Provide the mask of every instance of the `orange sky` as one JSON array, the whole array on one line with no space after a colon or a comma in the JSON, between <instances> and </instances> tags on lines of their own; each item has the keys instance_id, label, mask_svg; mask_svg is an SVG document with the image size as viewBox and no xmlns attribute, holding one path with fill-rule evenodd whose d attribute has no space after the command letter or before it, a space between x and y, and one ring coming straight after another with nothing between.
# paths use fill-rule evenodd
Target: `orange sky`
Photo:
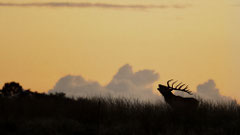
<instances>
[{"instance_id":1,"label":"orange sky","mask_svg":"<svg viewBox=\"0 0 240 135\"><path fill-rule=\"evenodd\" d=\"M165 1L159 1L155 0L147 1L141 0L123 1L107 0L97 1L93 1L110 4L121 4L126 5L130 4L151 5L163 5L168 8L144 9L119 8L79 7L22 7L0 6L0 52L1 56L0 77L0 85L2 86L5 82L12 81L20 82L24 87L39 91L46 91L52 88L60 77L68 74L79 75L91 80L97 80L103 85L108 83L117 71L119 67L127 63L131 64L135 70L144 69L152 69L160 74L160 82L173 78L187 82L194 91L197 85L211 79L215 80L217 86L224 95L240 98L237 84L240 78L239 63L240 38L238 36L240 20L238 16L240 11L240 6L233 6L238 4L237 1L217 0L210 1L206 0L201 1L189 0L181 1L177 0ZM8 1L17 3L42 2L43 1ZM174 5L187 5L187 8L174 8ZM74 2L90 2L88 1L71 1ZM6 0L0 0L0 4Z\"/></svg>"}]
</instances>

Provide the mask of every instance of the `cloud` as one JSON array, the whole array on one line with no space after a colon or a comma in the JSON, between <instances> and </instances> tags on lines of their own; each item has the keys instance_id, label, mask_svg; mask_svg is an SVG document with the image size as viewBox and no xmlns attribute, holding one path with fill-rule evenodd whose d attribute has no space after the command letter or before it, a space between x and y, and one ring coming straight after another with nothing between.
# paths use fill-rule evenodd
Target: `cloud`
<instances>
[{"instance_id":1,"label":"cloud","mask_svg":"<svg viewBox=\"0 0 240 135\"><path fill-rule=\"evenodd\" d=\"M230 97L224 96L220 94L220 91L217 87L216 89L216 85L214 81L215 80L209 79L208 81L203 83L204 84L199 84L197 87L197 91L192 93L195 95L190 95L186 93L178 91L175 92L175 94L180 96L187 97L192 97L197 96L203 99L204 100L206 100L216 102L224 102L235 101Z\"/></svg>"},{"instance_id":2,"label":"cloud","mask_svg":"<svg viewBox=\"0 0 240 135\"><path fill-rule=\"evenodd\" d=\"M157 81L159 77L158 73L156 73L152 70L141 70L137 72L134 73L131 66L127 64L120 68L118 72L113 78L110 83L106 86L107 89L113 93L117 93L119 95L136 97L142 99L156 98L157 95L153 94L152 88L152 84L156 81Z\"/></svg>"},{"instance_id":3,"label":"cloud","mask_svg":"<svg viewBox=\"0 0 240 135\"><path fill-rule=\"evenodd\" d=\"M233 100L229 97L221 95L219 90L220 89L216 88L216 84L215 84L214 80L211 79L206 82L202 84L199 84L197 87L197 94L204 99L208 100L217 101L217 102L220 101L229 101Z\"/></svg>"},{"instance_id":4,"label":"cloud","mask_svg":"<svg viewBox=\"0 0 240 135\"><path fill-rule=\"evenodd\" d=\"M66 93L66 95L71 97L74 96L85 96L83 97L89 96L93 96L98 95L104 91L103 87L97 82L91 81L86 81L83 77L79 76L76 76L68 75L64 77L63 77L58 81L53 89L48 92L52 93L57 92L62 92Z\"/></svg>"},{"instance_id":5,"label":"cloud","mask_svg":"<svg viewBox=\"0 0 240 135\"><path fill-rule=\"evenodd\" d=\"M104 8L121 9L161 9L172 8L181 9L189 7L189 5L178 4L172 5L150 5L132 4L121 4L103 3L97 3L81 2L75 3L77 2L55 2L37 3L4 3L0 2L0 6L13 7L68 7L85 8Z\"/></svg>"},{"instance_id":6,"label":"cloud","mask_svg":"<svg viewBox=\"0 0 240 135\"><path fill-rule=\"evenodd\" d=\"M108 96L110 95L114 97L120 97L137 98L141 100L155 100L160 99L160 96L153 93L152 87L154 82L158 80L159 76L157 72L156 74L153 70L146 70L148 69L137 71L139 72L133 72L132 67L127 64L122 67L119 70L110 82L105 86L101 86L98 82L94 81L88 81L84 79L84 78L80 76L76 76L68 75L64 77L61 78L56 84L53 89L49 90L49 93L62 92L66 93L66 95L72 97L72 96L76 97L97 96Z\"/></svg>"},{"instance_id":7,"label":"cloud","mask_svg":"<svg viewBox=\"0 0 240 135\"><path fill-rule=\"evenodd\" d=\"M132 67L128 63L119 69L117 73L113 76L112 80L105 86L100 85L97 81L90 81L85 79L81 76L77 76L69 75L65 76L58 80L53 89L49 90L49 93L62 92L66 93L67 96L72 97L85 97L102 96L123 97L138 99L145 101L150 101L163 100L162 96L157 95L153 91L153 83L159 79L159 74L151 70L146 69L135 72L133 72ZM186 94L188 93L178 91L174 91L174 94L184 97L199 97L204 100L208 100L216 102L226 102L233 101L233 99L229 97L221 95L219 90L216 86L214 80L210 79L208 81L198 85L196 92L192 95Z\"/></svg>"}]
</instances>

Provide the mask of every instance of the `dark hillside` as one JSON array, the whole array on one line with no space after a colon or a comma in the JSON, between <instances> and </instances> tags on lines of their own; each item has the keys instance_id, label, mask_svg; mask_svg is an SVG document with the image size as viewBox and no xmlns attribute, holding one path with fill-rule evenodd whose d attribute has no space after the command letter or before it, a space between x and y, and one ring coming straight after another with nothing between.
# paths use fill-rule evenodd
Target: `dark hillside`
<instances>
[{"instance_id":1,"label":"dark hillside","mask_svg":"<svg viewBox=\"0 0 240 135\"><path fill-rule=\"evenodd\" d=\"M222 104L215 105L202 102L197 110L193 112L181 112L172 110L166 105L162 103L155 104L147 103L143 103L137 100L105 98L100 97L92 98L81 98L75 99L67 98L61 93L46 95L48 94L34 93L29 90L27 94L23 90L22 94L17 95L5 96L1 93L0 102L0 134L3 135L96 135L147 135L212 135L233 134L240 135L240 109L239 105L233 104L224 105Z\"/></svg>"}]
</instances>

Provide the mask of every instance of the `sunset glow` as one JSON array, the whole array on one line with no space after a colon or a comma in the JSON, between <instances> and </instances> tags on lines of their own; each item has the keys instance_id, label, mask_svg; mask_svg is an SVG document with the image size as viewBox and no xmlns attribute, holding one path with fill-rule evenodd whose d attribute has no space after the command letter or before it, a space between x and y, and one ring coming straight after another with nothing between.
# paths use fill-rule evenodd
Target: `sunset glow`
<instances>
[{"instance_id":1,"label":"sunset glow","mask_svg":"<svg viewBox=\"0 0 240 135\"><path fill-rule=\"evenodd\" d=\"M239 42L240 20L239 16L240 10L240 1L235 0L203 0L199 1L193 0L160 0L152 0L148 1L142 0L96 0L92 1L82 0L78 1L74 0L67 1L63 0L56 1L44 0L13 0L0 0L0 60L1 64L0 69L0 85L2 86L5 82L14 81L21 83L24 88L30 88L35 91L46 92L54 87L56 82L62 77L66 75L80 75L87 80L97 81L104 86L108 84L117 72L119 68L126 64L132 65L134 71L149 69L153 70L159 74L159 80L155 82L153 88L156 89L158 83L166 83L166 81L173 78L188 83L192 91L195 91L198 85L207 81L210 79L214 80L221 94L235 98L240 100L240 93L238 89L238 83L240 79L240 63ZM28 3L24 7L23 3ZM62 3L56 7L57 3Z\"/></svg>"}]
</instances>

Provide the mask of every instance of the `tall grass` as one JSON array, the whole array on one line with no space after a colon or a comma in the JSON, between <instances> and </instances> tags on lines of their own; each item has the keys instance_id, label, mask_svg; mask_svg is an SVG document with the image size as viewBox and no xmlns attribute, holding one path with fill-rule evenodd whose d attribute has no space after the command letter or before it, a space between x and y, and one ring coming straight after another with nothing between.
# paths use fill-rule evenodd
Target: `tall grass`
<instances>
[{"instance_id":1,"label":"tall grass","mask_svg":"<svg viewBox=\"0 0 240 135\"><path fill-rule=\"evenodd\" d=\"M40 95L20 97L8 98L0 97L0 134L3 135L55 135L109 135L183 135L205 135L240 134L240 108L238 104L232 103L227 104L219 103L218 104L214 103L201 101L201 103L196 111L187 113L175 111L164 103L160 102L156 103L142 102L136 99L132 100L125 98L98 97L90 98L81 98L75 99L71 98L67 98L62 95L55 94L50 95L40 94Z\"/></svg>"}]
</instances>

